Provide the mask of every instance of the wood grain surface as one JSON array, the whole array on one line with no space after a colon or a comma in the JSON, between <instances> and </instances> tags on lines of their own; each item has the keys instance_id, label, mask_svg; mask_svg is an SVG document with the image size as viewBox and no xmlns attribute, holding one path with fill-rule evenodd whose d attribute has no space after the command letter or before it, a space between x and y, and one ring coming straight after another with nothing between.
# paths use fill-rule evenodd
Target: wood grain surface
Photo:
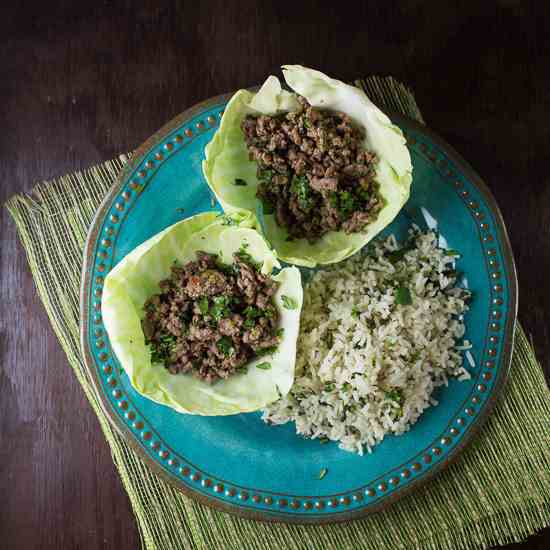
<instances>
[{"instance_id":1,"label":"wood grain surface","mask_svg":"<svg viewBox=\"0 0 550 550\"><path fill-rule=\"evenodd\" d=\"M127 3L100 0L71 2L29 2L17 0L0 9L0 201L14 193L30 190L34 182L77 170L135 148L159 127L193 103L217 94L258 83L284 63L302 63L343 79L372 74L390 74L412 87L426 120L474 166L491 188L507 222L519 272L521 322L532 339L548 378L550 372L550 10L546 1L444 2L437 0L393 2L206 1ZM134 519L97 421L70 370L38 297L14 225L3 208L0 223L0 549L135 549L140 545ZM550 547L549 528L515 547L532 550Z\"/></svg>"}]
</instances>

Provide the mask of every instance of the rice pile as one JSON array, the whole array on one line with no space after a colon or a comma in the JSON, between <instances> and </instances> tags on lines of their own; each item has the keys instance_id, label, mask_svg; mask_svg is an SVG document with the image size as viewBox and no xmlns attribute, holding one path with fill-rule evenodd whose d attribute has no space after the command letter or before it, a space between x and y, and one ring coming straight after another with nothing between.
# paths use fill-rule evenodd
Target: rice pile
<instances>
[{"instance_id":1,"label":"rice pile","mask_svg":"<svg viewBox=\"0 0 550 550\"><path fill-rule=\"evenodd\" d=\"M456 286L455 258L458 253L438 248L438 236L432 230L424 233L413 227L405 244L401 249L393 236L381 242L371 243L365 251L336 266L317 272L305 289L297 357L295 382L289 394L264 410L262 418L268 423L279 424L295 421L297 433L308 438L338 441L341 449L362 454L365 448L368 452L389 433L400 434L408 431L427 407L438 404L431 396L437 386L446 385L449 377L466 380L471 377L463 365L462 352L470 347L468 341L458 344L464 333L463 315L467 308L470 292ZM468 360L473 367L472 355L466 350Z\"/></svg>"}]
</instances>

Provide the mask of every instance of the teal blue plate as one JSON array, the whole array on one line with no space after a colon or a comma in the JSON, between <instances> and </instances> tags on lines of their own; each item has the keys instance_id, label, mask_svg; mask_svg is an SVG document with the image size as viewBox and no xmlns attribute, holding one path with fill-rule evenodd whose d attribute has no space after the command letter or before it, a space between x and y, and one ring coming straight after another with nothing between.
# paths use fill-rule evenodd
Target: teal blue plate
<instances>
[{"instance_id":1,"label":"teal blue plate","mask_svg":"<svg viewBox=\"0 0 550 550\"><path fill-rule=\"evenodd\" d=\"M394 114L393 119L404 130L413 159L414 178L410 200L388 231L402 237L412 221L421 226L436 224L450 247L463 253L456 268L464 274L463 281L475 294L466 318L467 338L472 342L475 367L466 364L472 375L471 381L453 381L435 395L440 404L427 410L407 434L388 437L369 454L360 456L339 450L336 444L323 444L296 436L293 424L271 428L261 421L259 412L218 418L181 415L169 408L147 400L134 391L111 350L100 316L103 278L124 256L145 240L171 224L202 211L219 208L200 173L204 150L218 124L228 96L215 98L186 111L147 141L133 156L95 216L86 245L81 298L81 338L87 367L92 375L105 412L130 445L162 478L200 501L237 514L258 519L303 523L323 523L352 519L380 509L428 481L459 455L486 419L503 388L511 359L517 300L517 284L511 248L502 219L492 195L469 165L453 150L425 127ZM322 480L319 472L328 470Z\"/></svg>"}]
</instances>

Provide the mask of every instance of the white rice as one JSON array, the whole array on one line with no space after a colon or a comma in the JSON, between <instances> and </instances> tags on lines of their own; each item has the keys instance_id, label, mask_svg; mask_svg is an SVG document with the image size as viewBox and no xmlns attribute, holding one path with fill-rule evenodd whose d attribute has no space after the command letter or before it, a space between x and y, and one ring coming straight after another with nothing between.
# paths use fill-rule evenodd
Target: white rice
<instances>
[{"instance_id":1,"label":"white rice","mask_svg":"<svg viewBox=\"0 0 550 550\"><path fill-rule=\"evenodd\" d=\"M296 379L290 393L264 410L262 418L268 423L279 424L295 421L297 433L308 438L338 441L341 449L362 454L365 448L368 452L389 433L401 434L409 430L426 408L438 402L430 396L437 386L446 385L449 376L464 380L471 377L463 365L462 351L472 346L467 342L457 345L464 334L463 314L467 309L468 291L455 286L454 255L439 248L436 232L422 233L413 228L406 248L411 248L400 259L390 254L399 248L394 237L369 245L367 250L338 265L316 273L305 289L296 367ZM403 300L404 287L409 289L412 305L398 303Z\"/></svg>"}]
</instances>

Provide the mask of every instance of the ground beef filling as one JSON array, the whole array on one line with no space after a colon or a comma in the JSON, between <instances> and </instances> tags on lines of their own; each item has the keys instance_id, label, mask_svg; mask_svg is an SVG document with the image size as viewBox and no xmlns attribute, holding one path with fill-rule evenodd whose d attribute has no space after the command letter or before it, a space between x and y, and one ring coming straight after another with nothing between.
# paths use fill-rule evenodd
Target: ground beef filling
<instances>
[{"instance_id":1,"label":"ground beef filling","mask_svg":"<svg viewBox=\"0 0 550 550\"><path fill-rule=\"evenodd\" d=\"M305 238L312 243L329 231L359 232L376 218L384 203L374 178L377 159L375 154L364 149L362 145L364 138L362 131L352 124L350 117L345 114L319 110L310 106L304 98L299 97L302 107L300 111L274 116L246 116L241 125L251 160L257 161L259 183L257 194L264 204L264 212L274 213L278 225L287 229L290 238ZM237 185L246 183L239 179Z\"/></svg>"},{"instance_id":2,"label":"ground beef filling","mask_svg":"<svg viewBox=\"0 0 550 550\"><path fill-rule=\"evenodd\" d=\"M278 328L279 315L272 299L279 285L271 278L260 273L244 248L234 255L233 265L222 264L216 255L197 251L197 260L188 263L182 267L174 266L170 277L160 283L161 292L151 297L144 305L145 315L142 325L146 341L151 347L153 362L162 362L172 374L191 373L210 383L226 378L236 372L244 372L246 363L256 356L272 353L278 344L282 330Z\"/></svg>"}]
</instances>

